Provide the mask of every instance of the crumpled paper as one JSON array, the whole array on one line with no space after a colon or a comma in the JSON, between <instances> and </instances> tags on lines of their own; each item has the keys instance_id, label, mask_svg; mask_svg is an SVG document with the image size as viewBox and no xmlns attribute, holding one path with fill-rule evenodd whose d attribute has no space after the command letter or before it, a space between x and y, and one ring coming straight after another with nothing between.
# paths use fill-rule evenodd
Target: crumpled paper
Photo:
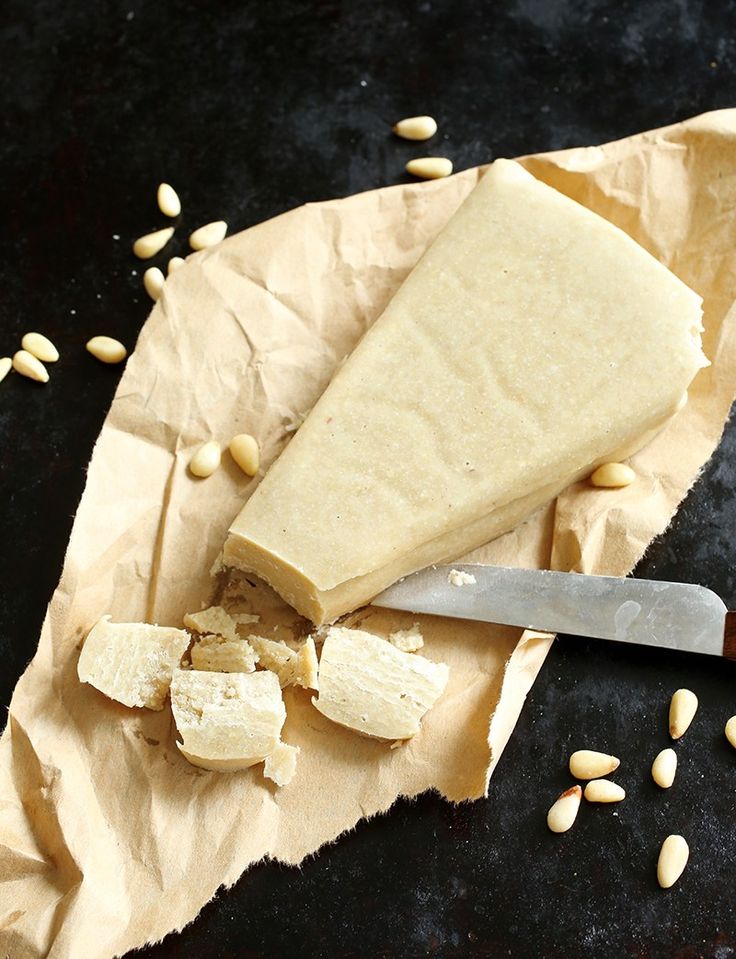
<instances>
[{"instance_id":1,"label":"crumpled paper","mask_svg":"<svg viewBox=\"0 0 736 959\"><path fill-rule=\"evenodd\" d=\"M434 788L453 802L482 796L552 639L477 623L415 617L376 609L361 610L349 620L381 635L419 620L428 657L450 663L450 686L413 741L395 750L335 727L311 707L307 691L287 689L286 741L302 746L297 777L281 791L263 779L260 768L225 776L191 767L177 752L171 714L126 709L77 681L78 650L85 632L100 615L175 625L214 594L210 573L229 524L254 486L225 455L221 470L203 483L187 475L187 460L201 441L250 431L261 443L264 467L273 461L329 379L483 171L469 170L447 180L387 188L341 200L306 205L197 254L172 276L141 333L94 451L59 585L52 598L36 655L16 687L0 749L0 951L13 957L107 957L150 942L189 922L222 884L231 885L250 864L268 856L293 864L396 799ZM713 364L697 376L687 405L658 437L632 459L638 482L620 491L597 491L578 483L519 528L466 558L483 562L625 575L666 525L720 438L736 385L735 281L736 111L730 109L606 145L523 158L530 172L617 223L705 298L705 349ZM255 631L288 639L303 634L304 622L253 580L218 578L215 596L263 616Z\"/></svg>"}]
</instances>

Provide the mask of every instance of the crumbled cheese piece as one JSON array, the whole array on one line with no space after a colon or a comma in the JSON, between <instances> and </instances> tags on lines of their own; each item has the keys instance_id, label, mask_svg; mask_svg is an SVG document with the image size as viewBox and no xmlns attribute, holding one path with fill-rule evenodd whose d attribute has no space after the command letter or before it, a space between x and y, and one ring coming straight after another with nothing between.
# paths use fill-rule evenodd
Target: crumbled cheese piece
<instances>
[{"instance_id":1,"label":"crumbled cheese piece","mask_svg":"<svg viewBox=\"0 0 736 959\"><path fill-rule=\"evenodd\" d=\"M231 615L233 620L237 625L247 625L259 623L261 619L260 615L248 613L236 613Z\"/></svg>"},{"instance_id":2,"label":"crumbled cheese piece","mask_svg":"<svg viewBox=\"0 0 736 959\"><path fill-rule=\"evenodd\" d=\"M469 585L476 584L477 581L475 576L460 570L452 569L448 575L448 583L453 586L459 587L465 585Z\"/></svg>"},{"instance_id":3,"label":"crumbled cheese piece","mask_svg":"<svg viewBox=\"0 0 736 959\"><path fill-rule=\"evenodd\" d=\"M268 671L248 673L225 673L176 670L171 685L171 701L174 718L182 742L177 744L183 755L193 764L208 769L222 771L238 770L261 762L277 748L286 714L277 677Z\"/></svg>"},{"instance_id":4,"label":"crumbled cheese piece","mask_svg":"<svg viewBox=\"0 0 736 959\"><path fill-rule=\"evenodd\" d=\"M184 630L147 624L110 622L111 616L103 616L90 631L83 646L78 665L79 680L92 685L108 697L131 707L145 707L155 710L163 709L173 674L190 642L189 636Z\"/></svg>"},{"instance_id":5,"label":"crumbled cheese piece","mask_svg":"<svg viewBox=\"0 0 736 959\"><path fill-rule=\"evenodd\" d=\"M309 637L299 649L295 650L282 641L276 641L263 637L252 635L247 639L257 653L260 666L277 674L282 687L293 685L298 685L305 688L318 689L318 662L313 638Z\"/></svg>"},{"instance_id":6,"label":"crumbled cheese piece","mask_svg":"<svg viewBox=\"0 0 736 959\"><path fill-rule=\"evenodd\" d=\"M319 666L320 697L312 700L316 708L334 722L364 734L392 741L407 739L419 732L421 718L435 703L446 687L449 670L445 664L432 662L419 655L402 652L381 638L363 631L330 626L325 640Z\"/></svg>"},{"instance_id":7,"label":"crumbled cheese piece","mask_svg":"<svg viewBox=\"0 0 736 959\"><path fill-rule=\"evenodd\" d=\"M246 639L239 638L232 640L213 634L207 634L195 643L191 650L190 655L192 665L195 670L222 672L254 672L258 657L250 644Z\"/></svg>"},{"instance_id":8,"label":"crumbled cheese piece","mask_svg":"<svg viewBox=\"0 0 736 959\"><path fill-rule=\"evenodd\" d=\"M222 606L213 606L197 612L186 614L183 619L184 625L195 632L206 634L214 633L232 641L238 640L238 635L235 621Z\"/></svg>"},{"instance_id":9,"label":"crumbled cheese piece","mask_svg":"<svg viewBox=\"0 0 736 959\"><path fill-rule=\"evenodd\" d=\"M388 638L390 643L400 650L407 653L415 652L424 646L424 641L418 624L414 624L411 628L404 630L399 630L390 634Z\"/></svg>"},{"instance_id":10,"label":"crumbled cheese piece","mask_svg":"<svg viewBox=\"0 0 736 959\"><path fill-rule=\"evenodd\" d=\"M288 784L293 778L296 772L297 758L300 751L299 747L292 746L280 741L274 750L265 760L263 773L265 777L271 779L280 787Z\"/></svg>"},{"instance_id":11,"label":"crumbled cheese piece","mask_svg":"<svg viewBox=\"0 0 736 959\"><path fill-rule=\"evenodd\" d=\"M221 550L212 565L209 572L210 577L215 578L225 569L224 562L224 551Z\"/></svg>"}]
</instances>

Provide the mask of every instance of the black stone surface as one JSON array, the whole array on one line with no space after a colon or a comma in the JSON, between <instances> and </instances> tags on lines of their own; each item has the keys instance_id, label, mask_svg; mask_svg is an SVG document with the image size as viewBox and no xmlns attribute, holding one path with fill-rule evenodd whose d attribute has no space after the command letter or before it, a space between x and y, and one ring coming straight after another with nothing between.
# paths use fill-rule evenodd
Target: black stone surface
<instances>
[{"instance_id":1,"label":"black stone surface","mask_svg":"<svg viewBox=\"0 0 736 959\"><path fill-rule=\"evenodd\" d=\"M0 686L5 704L36 643L47 600L58 579L88 460L120 373L88 358L82 344L94 333L117 335L131 346L149 310L129 241L160 222L153 195L161 178L176 184L184 199L186 228L220 216L238 230L301 203L402 181L403 164L418 148L391 137L387 125L401 116L428 111L441 122L433 148L450 156L460 169L498 156L600 142L736 102L734 3L699 0L589 0L293 2L5 0L1 23L0 141L0 355L13 352L26 329L39 327L56 341L64 356L45 389L12 375L0 387ZM142 953L152 959L178 956L217 957L727 957L735 955L734 874L736 755L722 736L723 721L736 711L736 667L725 662L577 639L559 640L535 685L485 801L454 807L428 795L360 827L297 869L262 864L206 908L193 926ZM736 432L732 429L666 535L652 547L639 573L708 584L735 607ZM616 809L585 807L573 832L553 839L545 828L545 809L567 782L565 757L582 739L618 753L629 798ZM682 761L675 788L663 794L648 779L650 759L666 743L667 697L682 683L694 688L703 703L696 723L677 749ZM676 830L687 836L693 855L682 882L666 894L655 883L658 842Z\"/></svg>"}]
</instances>

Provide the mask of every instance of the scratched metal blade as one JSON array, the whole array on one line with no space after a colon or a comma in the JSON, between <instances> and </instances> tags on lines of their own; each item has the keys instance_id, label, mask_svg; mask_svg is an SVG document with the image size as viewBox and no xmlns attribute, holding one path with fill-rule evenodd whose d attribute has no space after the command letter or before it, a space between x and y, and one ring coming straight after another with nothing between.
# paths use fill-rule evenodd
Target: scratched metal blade
<instances>
[{"instance_id":1,"label":"scratched metal blade","mask_svg":"<svg viewBox=\"0 0 736 959\"><path fill-rule=\"evenodd\" d=\"M374 605L422 613L490 622L540 630L664 647L709 654L722 655L726 607L714 592L698 585L462 564L427 568L393 585L374 600ZM458 586L451 585L447 576L453 568L473 575L477 582Z\"/></svg>"}]
</instances>

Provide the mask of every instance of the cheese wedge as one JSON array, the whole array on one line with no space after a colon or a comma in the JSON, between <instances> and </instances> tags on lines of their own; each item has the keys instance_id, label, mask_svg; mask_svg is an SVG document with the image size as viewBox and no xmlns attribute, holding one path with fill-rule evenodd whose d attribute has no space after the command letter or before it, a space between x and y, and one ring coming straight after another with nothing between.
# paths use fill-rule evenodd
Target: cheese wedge
<instances>
[{"instance_id":1,"label":"cheese wedge","mask_svg":"<svg viewBox=\"0 0 736 959\"><path fill-rule=\"evenodd\" d=\"M78 661L78 674L80 681L90 684L110 698L130 707L144 707L154 710L162 710L168 692L174 670L178 668L182 657L190 643L190 637L184 630L139 623L111 623L111 616L103 616L88 633Z\"/></svg>"},{"instance_id":2,"label":"cheese wedge","mask_svg":"<svg viewBox=\"0 0 736 959\"><path fill-rule=\"evenodd\" d=\"M435 703L446 687L449 671L445 664L432 662L421 656L403 652L381 638L363 631L331 626L327 632L320 659L319 671L320 697L312 699L313 705L325 716L338 724L368 736L389 740L405 740L417 734L423 716Z\"/></svg>"},{"instance_id":3,"label":"cheese wedge","mask_svg":"<svg viewBox=\"0 0 736 959\"><path fill-rule=\"evenodd\" d=\"M276 749L286 717L280 686L275 674L267 671L248 673L225 673L176 670L171 685L171 705L178 732L182 740L178 747L188 761L202 768L219 771L232 771L246 768L262 761Z\"/></svg>"},{"instance_id":4,"label":"cheese wedge","mask_svg":"<svg viewBox=\"0 0 736 959\"><path fill-rule=\"evenodd\" d=\"M304 423L232 524L224 549L224 563L261 576L301 613L319 625L363 604L400 577L433 563L447 562L504 533L600 463L625 458L649 440L674 413L691 380L706 362L700 347L701 299L619 228L541 182L512 161L496 160L418 263L381 316L340 369Z\"/></svg>"},{"instance_id":5,"label":"cheese wedge","mask_svg":"<svg viewBox=\"0 0 736 959\"><path fill-rule=\"evenodd\" d=\"M298 650L293 649L283 642L257 636L250 636L249 641L258 658L260 667L273 671L278 676L281 687L297 685L307 688L318 689L318 662L313 638L309 636Z\"/></svg>"}]
</instances>

